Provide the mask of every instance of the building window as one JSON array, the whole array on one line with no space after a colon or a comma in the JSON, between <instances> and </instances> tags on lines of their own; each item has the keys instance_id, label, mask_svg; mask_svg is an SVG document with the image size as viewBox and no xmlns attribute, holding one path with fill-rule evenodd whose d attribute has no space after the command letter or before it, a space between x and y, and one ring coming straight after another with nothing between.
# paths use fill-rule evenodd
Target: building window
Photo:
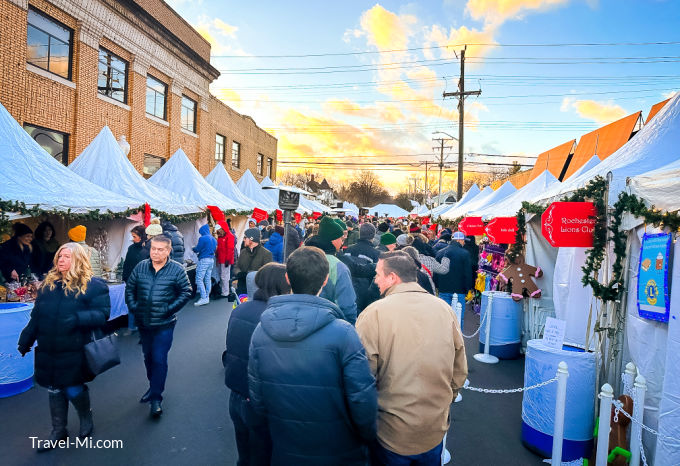
<instances>
[{"instance_id":1,"label":"building window","mask_svg":"<svg viewBox=\"0 0 680 466\"><path fill-rule=\"evenodd\" d=\"M144 157L143 175L145 178L149 178L159 170L165 163L165 159L161 157L149 154L145 154Z\"/></svg>"},{"instance_id":2,"label":"building window","mask_svg":"<svg viewBox=\"0 0 680 466\"><path fill-rule=\"evenodd\" d=\"M24 123L23 127L30 136L44 149L52 156L62 164L67 165L68 163L68 149L69 135L61 132L25 123Z\"/></svg>"},{"instance_id":3,"label":"building window","mask_svg":"<svg viewBox=\"0 0 680 466\"><path fill-rule=\"evenodd\" d=\"M196 101L193 100L183 95L182 94L181 109L181 127L186 130L191 132L196 133Z\"/></svg>"},{"instance_id":4,"label":"building window","mask_svg":"<svg viewBox=\"0 0 680 466\"><path fill-rule=\"evenodd\" d=\"M235 168L239 168L240 166L240 143L233 141L232 144L232 167Z\"/></svg>"},{"instance_id":5,"label":"building window","mask_svg":"<svg viewBox=\"0 0 680 466\"><path fill-rule=\"evenodd\" d=\"M259 154L258 153L257 162L257 173L258 175L262 175L263 174L264 156L265 155Z\"/></svg>"},{"instance_id":6,"label":"building window","mask_svg":"<svg viewBox=\"0 0 680 466\"><path fill-rule=\"evenodd\" d=\"M124 60L104 48L100 48L99 52L98 73L98 93L109 97L123 103L127 103L127 77L128 63Z\"/></svg>"},{"instance_id":7,"label":"building window","mask_svg":"<svg viewBox=\"0 0 680 466\"><path fill-rule=\"evenodd\" d=\"M27 62L31 64L67 79L71 80L72 30L59 22L29 7L28 13L27 36Z\"/></svg>"},{"instance_id":8,"label":"building window","mask_svg":"<svg viewBox=\"0 0 680 466\"><path fill-rule=\"evenodd\" d=\"M146 106L146 113L161 119L166 120L166 109L167 85L150 75L147 75Z\"/></svg>"},{"instance_id":9,"label":"building window","mask_svg":"<svg viewBox=\"0 0 680 466\"><path fill-rule=\"evenodd\" d=\"M216 134L215 158L215 160L220 162L224 162L225 150L225 137L219 134Z\"/></svg>"},{"instance_id":10,"label":"building window","mask_svg":"<svg viewBox=\"0 0 680 466\"><path fill-rule=\"evenodd\" d=\"M272 158L267 158L267 176L271 178L272 178L273 162Z\"/></svg>"}]
</instances>

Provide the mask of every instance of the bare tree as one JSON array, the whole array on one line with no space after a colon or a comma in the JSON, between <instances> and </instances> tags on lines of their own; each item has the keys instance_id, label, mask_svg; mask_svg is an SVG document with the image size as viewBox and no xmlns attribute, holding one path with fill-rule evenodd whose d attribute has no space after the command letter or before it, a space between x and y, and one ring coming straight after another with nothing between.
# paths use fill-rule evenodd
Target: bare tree
<instances>
[{"instance_id":1,"label":"bare tree","mask_svg":"<svg viewBox=\"0 0 680 466\"><path fill-rule=\"evenodd\" d=\"M362 170L355 173L353 177L354 181L350 183L347 189L345 198L349 201L354 203L362 207L369 207L379 203L384 202L390 199L389 194L382 184L378 177L373 171L367 170Z\"/></svg>"}]
</instances>

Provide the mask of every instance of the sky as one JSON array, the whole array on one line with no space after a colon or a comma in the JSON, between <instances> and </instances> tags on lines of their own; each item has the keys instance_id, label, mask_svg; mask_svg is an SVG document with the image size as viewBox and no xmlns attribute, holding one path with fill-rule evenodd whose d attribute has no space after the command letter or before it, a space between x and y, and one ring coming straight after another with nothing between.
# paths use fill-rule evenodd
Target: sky
<instances>
[{"instance_id":1,"label":"sky","mask_svg":"<svg viewBox=\"0 0 680 466\"><path fill-rule=\"evenodd\" d=\"M222 74L210 87L213 93L237 111L252 116L258 125L278 137L279 175L282 170L314 170L338 181L351 179L354 170L368 168L375 170L392 193L405 190L410 178L424 175L424 161L435 162L434 138L446 137L437 130L458 138L458 102L441 94L457 90L460 71L460 51L466 43L465 91L481 89L481 96L468 96L465 102L465 169L469 174L503 168L514 160L530 166L538 154L639 110L645 118L651 106L680 89L680 2L672 0L476 0L347 2L276 1L174 0L167 2L212 44L211 62ZM447 163L457 160L458 144L453 140L445 153ZM455 174L445 172L445 186L453 186Z\"/></svg>"}]
</instances>

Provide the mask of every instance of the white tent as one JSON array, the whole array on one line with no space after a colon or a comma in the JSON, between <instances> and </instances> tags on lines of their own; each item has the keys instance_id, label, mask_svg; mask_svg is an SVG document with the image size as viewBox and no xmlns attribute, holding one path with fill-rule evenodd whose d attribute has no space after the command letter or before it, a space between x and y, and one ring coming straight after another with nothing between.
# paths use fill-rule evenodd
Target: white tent
<instances>
[{"instance_id":1,"label":"white tent","mask_svg":"<svg viewBox=\"0 0 680 466\"><path fill-rule=\"evenodd\" d=\"M357 205L353 203L345 201L344 200L342 209L343 209L348 213L354 215L352 216L358 217L359 215L359 209Z\"/></svg>"},{"instance_id":2,"label":"white tent","mask_svg":"<svg viewBox=\"0 0 680 466\"><path fill-rule=\"evenodd\" d=\"M465 209L467 210L466 214L473 215L477 212L485 208L501 201L516 192L517 190L514 186L510 181L507 181L502 185L491 195L478 204L476 202L474 206L469 206Z\"/></svg>"},{"instance_id":3,"label":"white tent","mask_svg":"<svg viewBox=\"0 0 680 466\"><path fill-rule=\"evenodd\" d=\"M481 191L478 185L475 182L470 188L461 198L457 203L453 204L443 204L438 206L432 210L432 217L435 218L439 217L447 211L454 208L462 206L476 197Z\"/></svg>"},{"instance_id":4,"label":"white tent","mask_svg":"<svg viewBox=\"0 0 680 466\"><path fill-rule=\"evenodd\" d=\"M474 214L480 215L486 219L502 216L515 216L517 212L521 207L523 201L527 201L534 202L543 193L552 186L561 182L547 170L546 170L522 188L509 195L504 199L491 205L488 205Z\"/></svg>"},{"instance_id":5,"label":"white tent","mask_svg":"<svg viewBox=\"0 0 680 466\"><path fill-rule=\"evenodd\" d=\"M236 184L239 190L247 197L257 202L259 207L265 210L270 211L276 210L278 207L278 202L275 202L260 185L252 174L249 169L247 169Z\"/></svg>"},{"instance_id":6,"label":"white tent","mask_svg":"<svg viewBox=\"0 0 680 466\"><path fill-rule=\"evenodd\" d=\"M597 155L593 155L586 163L572 174L569 178L577 177L596 166L597 165L601 162L601 160Z\"/></svg>"},{"instance_id":7,"label":"white tent","mask_svg":"<svg viewBox=\"0 0 680 466\"><path fill-rule=\"evenodd\" d=\"M495 191L490 186L486 186L482 191L468 202L463 202L452 207L441 214L440 216L445 219L454 219L465 215L467 212L485 204L489 197L493 195Z\"/></svg>"},{"instance_id":8,"label":"white tent","mask_svg":"<svg viewBox=\"0 0 680 466\"><path fill-rule=\"evenodd\" d=\"M247 197L240 191L227 172L222 163L218 163L210 173L206 176L205 180L215 189L226 197L233 200L242 206L242 210L248 211L252 211L254 207L260 207L257 202Z\"/></svg>"},{"instance_id":9,"label":"white tent","mask_svg":"<svg viewBox=\"0 0 680 466\"><path fill-rule=\"evenodd\" d=\"M85 213L96 210L115 212L121 212L141 206L138 200L111 192L92 183L74 173L50 155L38 144L34 141L0 103L0 163L4 172L0 184L0 199L4 201L14 201L23 202L28 207L39 206L45 210L70 211L74 213Z\"/></svg>"},{"instance_id":10,"label":"white tent","mask_svg":"<svg viewBox=\"0 0 680 466\"><path fill-rule=\"evenodd\" d=\"M214 205L223 210L245 210L249 208L223 195L210 185L206 181L190 161L184 151L180 148L173 155L149 180L149 182L183 196L190 202L204 208L208 205Z\"/></svg>"},{"instance_id":11,"label":"white tent","mask_svg":"<svg viewBox=\"0 0 680 466\"><path fill-rule=\"evenodd\" d=\"M74 161L68 166L70 170L97 185L116 193L133 198L141 205L147 202L153 208L170 214L177 215L199 212L203 209L191 204L182 197L160 187L152 185L140 175L123 153L108 126L104 126L100 132Z\"/></svg>"},{"instance_id":12,"label":"white tent","mask_svg":"<svg viewBox=\"0 0 680 466\"><path fill-rule=\"evenodd\" d=\"M680 211L680 158L658 169L633 177L629 181L628 190L632 193L643 199L648 205L652 205L656 208L671 212Z\"/></svg>"},{"instance_id":13,"label":"white tent","mask_svg":"<svg viewBox=\"0 0 680 466\"><path fill-rule=\"evenodd\" d=\"M563 182L561 186L547 191L535 199L547 202L558 199L579 188L584 186L597 175L605 177L608 172L612 172L613 178L610 185L609 200L610 204L614 204L618 198L618 194L625 190L627 178L642 174L654 170L677 160L679 156L677 148L680 144L680 93L677 93L660 111L657 115L632 138L614 153L589 170L583 172L578 176L573 176Z\"/></svg>"},{"instance_id":14,"label":"white tent","mask_svg":"<svg viewBox=\"0 0 680 466\"><path fill-rule=\"evenodd\" d=\"M305 198L305 205L309 206L309 208L311 208L313 212L320 212L318 213L330 212L330 208L313 199L311 199ZM302 196L301 198L301 203L302 201Z\"/></svg>"},{"instance_id":15,"label":"white tent","mask_svg":"<svg viewBox=\"0 0 680 466\"><path fill-rule=\"evenodd\" d=\"M390 217L395 218L408 216L408 211L396 205L392 204L378 204L378 205L368 208L369 214L373 215L377 212L379 217Z\"/></svg>"},{"instance_id":16,"label":"white tent","mask_svg":"<svg viewBox=\"0 0 680 466\"><path fill-rule=\"evenodd\" d=\"M275 183L274 183L269 176L265 176L261 182L260 181L260 186L262 187L266 187L275 185Z\"/></svg>"}]
</instances>

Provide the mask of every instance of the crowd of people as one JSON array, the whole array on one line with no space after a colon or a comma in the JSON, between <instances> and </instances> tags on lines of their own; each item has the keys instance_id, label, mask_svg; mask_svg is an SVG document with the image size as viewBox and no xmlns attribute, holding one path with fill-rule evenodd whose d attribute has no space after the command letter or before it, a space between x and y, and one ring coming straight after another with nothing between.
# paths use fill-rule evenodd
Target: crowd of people
<instances>
[{"instance_id":1,"label":"crowd of people","mask_svg":"<svg viewBox=\"0 0 680 466\"><path fill-rule=\"evenodd\" d=\"M464 303L465 295L472 289L476 258L474 238L444 228L436 239L431 228L413 222L348 218L325 216L286 226L250 219L240 239L228 221L200 227L198 243L192 248L198 259L195 278L198 297L194 306L209 304L211 296L223 297L230 314L224 355L225 383L230 390L229 411L235 430L239 465L260 464L330 465L369 464L439 464L449 423L449 407L466 379L467 366L460 324L451 307L454 294ZM24 224L16 224L13 237L1 245L2 275L11 280L29 270L45 274L30 319L19 340L19 353L26 354L37 340L35 381L48 389L52 422L51 440L65 439L68 401L76 407L80 420L79 437L91 436L93 428L87 383L93 378L82 355L93 331L104 327L111 311L107 285L94 270L100 260L85 242L86 228L80 225L69 231L70 242L60 246L54 239L54 228L45 221L33 232ZM151 417L160 418L176 316L192 297L192 287L184 266L185 244L175 225L155 219L149 226L134 226L123 268L130 329L138 331L149 385L139 402L149 403Z\"/></svg>"}]
</instances>

